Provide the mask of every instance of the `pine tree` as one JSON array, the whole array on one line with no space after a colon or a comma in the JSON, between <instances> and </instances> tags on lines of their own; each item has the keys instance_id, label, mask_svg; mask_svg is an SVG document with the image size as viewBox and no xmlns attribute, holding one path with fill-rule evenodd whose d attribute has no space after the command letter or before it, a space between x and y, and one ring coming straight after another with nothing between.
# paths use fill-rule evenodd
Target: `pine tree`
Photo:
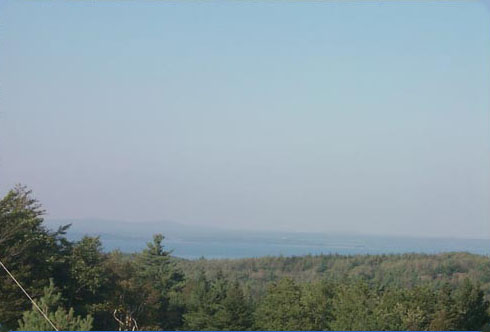
<instances>
[{"instance_id":1,"label":"pine tree","mask_svg":"<svg viewBox=\"0 0 490 332\"><path fill-rule=\"evenodd\" d=\"M365 281L359 281L353 284L349 283L340 285L337 289L333 303L333 313L334 319L331 325L332 330L377 330L376 318L373 312L378 303L379 299L376 293L369 286Z\"/></svg>"},{"instance_id":2,"label":"pine tree","mask_svg":"<svg viewBox=\"0 0 490 332\"><path fill-rule=\"evenodd\" d=\"M447 283L445 283L438 292L437 302L436 309L429 327L430 330L455 330L457 325L458 315L457 309L453 297L452 290L451 286Z\"/></svg>"},{"instance_id":3,"label":"pine tree","mask_svg":"<svg viewBox=\"0 0 490 332\"><path fill-rule=\"evenodd\" d=\"M68 279L68 264L65 258L70 249L70 243L63 237L68 226L61 227L57 232L51 232L43 226L43 217L44 211L38 201L32 197L32 192L25 187L19 185L10 190L4 198L0 200L0 259L9 269L16 278L27 290L34 297L41 295L43 287L47 286L49 278L53 278L60 284ZM1 268L0 270L0 321L3 327L13 329L17 328L17 323L26 307L29 307L29 302L16 285Z\"/></svg>"},{"instance_id":4,"label":"pine tree","mask_svg":"<svg viewBox=\"0 0 490 332\"><path fill-rule=\"evenodd\" d=\"M489 312L488 314L489 302L484 298L484 294L478 285L474 285L468 278L463 283L454 293L454 299L456 310L458 315L456 329L461 330L474 330L472 331L480 330L490 322Z\"/></svg>"},{"instance_id":5,"label":"pine tree","mask_svg":"<svg viewBox=\"0 0 490 332\"><path fill-rule=\"evenodd\" d=\"M102 251L102 245L98 237L94 237L84 236L81 240L75 243L68 259L70 264L70 275L71 281L66 287L66 294L68 295L71 305L75 306L78 312L87 312L90 305L103 301L103 297L110 286L109 273L104 265L105 257Z\"/></svg>"},{"instance_id":6,"label":"pine tree","mask_svg":"<svg viewBox=\"0 0 490 332\"><path fill-rule=\"evenodd\" d=\"M329 330L332 319L332 303L335 290L335 286L332 282L325 281L313 284L306 284L303 288L301 301L304 309L303 329L312 330Z\"/></svg>"},{"instance_id":7,"label":"pine tree","mask_svg":"<svg viewBox=\"0 0 490 332\"><path fill-rule=\"evenodd\" d=\"M141 303L140 325L143 324L140 328L151 329L174 329L182 324L182 309L178 300L178 294L182 288L184 283L184 275L176 266L170 255L170 251L165 250L163 243L164 236L160 234L155 234L152 242L147 243L147 248L140 254L136 258L135 264L136 272L134 281L141 290L146 299Z\"/></svg>"},{"instance_id":8,"label":"pine tree","mask_svg":"<svg viewBox=\"0 0 490 332\"><path fill-rule=\"evenodd\" d=\"M68 311L61 306L61 293L56 291L53 281L50 279L50 285L44 288L44 294L37 303L40 308L60 331L86 331L91 330L93 321L92 317L88 316L84 318L75 315L73 308L70 308ZM50 324L34 305L33 305L31 310L23 313L22 318L19 322L19 330L24 331L52 331L53 328Z\"/></svg>"},{"instance_id":9,"label":"pine tree","mask_svg":"<svg viewBox=\"0 0 490 332\"><path fill-rule=\"evenodd\" d=\"M235 282L232 284L227 284L225 298L219 303L219 307L215 314L213 319L217 330L225 330L240 331L249 330L252 325L252 313L250 304L247 301L239 284Z\"/></svg>"},{"instance_id":10,"label":"pine tree","mask_svg":"<svg viewBox=\"0 0 490 332\"><path fill-rule=\"evenodd\" d=\"M265 330L301 330L304 328L303 319L305 314L301 300L301 289L291 278L283 278L277 283L272 284L264 298L259 305L255 313L255 324L258 329Z\"/></svg>"},{"instance_id":11,"label":"pine tree","mask_svg":"<svg viewBox=\"0 0 490 332\"><path fill-rule=\"evenodd\" d=\"M213 329L208 327L213 326L213 316L214 312L210 294L211 292L211 284L202 270L199 270L196 279L188 281L186 288L188 289L187 312L183 315L185 329L195 331Z\"/></svg>"}]
</instances>

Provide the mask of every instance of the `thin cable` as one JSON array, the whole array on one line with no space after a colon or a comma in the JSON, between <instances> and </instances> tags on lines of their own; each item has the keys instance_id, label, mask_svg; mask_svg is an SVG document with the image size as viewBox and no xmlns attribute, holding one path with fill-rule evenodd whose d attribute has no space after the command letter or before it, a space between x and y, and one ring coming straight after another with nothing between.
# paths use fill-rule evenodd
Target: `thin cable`
<instances>
[{"instance_id":1,"label":"thin cable","mask_svg":"<svg viewBox=\"0 0 490 332\"><path fill-rule=\"evenodd\" d=\"M41 309L36 303L22 286L15 278L1 261L0 260L0 264L2 267L17 285L23 292L25 294L35 307L43 316L49 323L54 329L55 331L59 331L58 329L48 317Z\"/></svg>"}]
</instances>

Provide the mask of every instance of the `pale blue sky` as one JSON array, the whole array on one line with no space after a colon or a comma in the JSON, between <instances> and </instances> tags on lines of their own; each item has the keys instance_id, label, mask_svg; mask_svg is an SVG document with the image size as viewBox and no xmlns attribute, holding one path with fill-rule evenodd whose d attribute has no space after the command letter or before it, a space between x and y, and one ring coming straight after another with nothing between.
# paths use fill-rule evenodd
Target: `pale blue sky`
<instances>
[{"instance_id":1,"label":"pale blue sky","mask_svg":"<svg viewBox=\"0 0 490 332\"><path fill-rule=\"evenodd\" d=\"M367 233L448 236L490 237L490 11L478 1L388 1L384 2L278 1L2 1L0 7L0 187L2 194L19 181L31 187L47 209L49 218L98 218L136 221L165 219L183 223L235 228L316 231L355 231Z\"/></svg>"}]
</instances>

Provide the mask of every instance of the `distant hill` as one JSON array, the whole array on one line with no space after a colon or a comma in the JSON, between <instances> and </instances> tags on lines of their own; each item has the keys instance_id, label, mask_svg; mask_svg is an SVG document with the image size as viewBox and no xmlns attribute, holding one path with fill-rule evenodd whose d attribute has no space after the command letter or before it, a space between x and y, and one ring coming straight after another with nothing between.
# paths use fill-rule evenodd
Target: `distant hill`
<instances>
[{"instance_id":1,"label":"distant hill","mask_svg":"<svg viewBox=\"0 0 490 332\"><path fill-rule=\"evenodd\" d=\"M274 256L298 256L310 254L341 254L345 255L366 254L432 253L451 252L466 252L486 255L490 254L490 241L478 239L423 238L331 233L305 233L258 231L244 231L230 230L208 227L192 226L169 221L137 222L125 222L110 220L85 219L71 220L46 220L46 225L51 228L56 228L61 225L72 224L67 235L70 240L79 240L83 235L100 236L106 251L118 249L124 252L134 252L143 249L151 239L153 234L160 233L166 235L165 244L168 249L174 250L174 255L185 258L236 258Z\"/></svg>"}]
</instances>

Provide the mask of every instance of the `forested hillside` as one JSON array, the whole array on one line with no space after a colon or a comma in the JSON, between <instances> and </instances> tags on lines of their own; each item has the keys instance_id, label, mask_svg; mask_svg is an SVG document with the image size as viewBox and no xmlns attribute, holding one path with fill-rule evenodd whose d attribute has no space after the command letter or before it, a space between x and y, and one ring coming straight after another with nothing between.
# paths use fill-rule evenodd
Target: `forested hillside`
<instances>
[{"instance_id":1,"label":"forested hillside","mask_svg":"<svg viewBox=\"0 0 490 332\"><path fill-rule=\"evenodd\" d=\"M145 250L137 254L105 253L99 238L87 237L75 242L65 239L66 227L52 231L43 226L43 209L26 188L17 187L0 200L0 259L32 296L58 329L63 330L426 330L485 330L489 327L490 258L464 253L451 253L436 255L407 254L403 255L271 257L230 260L186 260L175 258L165 249L163 235L155 235ZM0 273L0 322L2 329L37 330L53 330L48 322L32 305L3 269Z\"/></svg>"},{"instance_id":2,"label":"forested hillside","mask_svg":"<svg viewBox=\"0 0 490 332\"><path fill-rule=\"evenodd\" d=\"M179 260L178 265L187 275L194 276L203 270L211 279L219 271L231 279L240 281L247 289L255 291L255 295L260 296L267 287L269 283L287 277L299 283L308 283L326 280L338 282L344 280L365 280L384 287L388 286L392 287L409 288L419 285L441 285L448 283L455 286L467 279L475 283L479 283L486 296L490 298L490 257L458 252L433 255L420 254L386 255L357 255L353 256L337 255L326 255L291 257L267 257L229 260L225 259L209 260L203 259L191 261L187 260Z\"/></svg>"}]
</instances>

